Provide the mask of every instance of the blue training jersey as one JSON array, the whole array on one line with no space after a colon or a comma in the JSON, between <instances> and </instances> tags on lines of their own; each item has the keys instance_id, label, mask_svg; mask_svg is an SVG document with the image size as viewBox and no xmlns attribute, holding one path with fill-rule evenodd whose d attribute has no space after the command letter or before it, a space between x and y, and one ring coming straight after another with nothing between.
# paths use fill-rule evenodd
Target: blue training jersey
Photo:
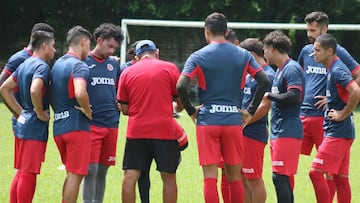
<instances>
[{"instance_id":1,"label":"blue training jersey","mask_svg":"<svg viewBox=\"0 0 360 203\"><path fill-rule=\"evenodd\" d=\"M17 52L10 57L4 67L2 71L9 75L10 75L16 71L16 70L19 66L21 64L28 58L32 55L32 51L28 49L25 46L25 48ZM15 89L14 92L15 99L17 100L20 105L21 105L21 101L20 100L17 89ZM12 124L13 130L15 133L16 121L16 120L13 116L12 119Z\"/></svg>"},{"instance_id":2,"label":"blue training jersey","mask_svg":"<svg viewBox=\"0 0 360 203\"><path fill-rule=\"evenodd\" d=\"M301 115L306 116L316 116L323 117L324 113L321 109L317 109L314 104L318 101L314 97L318 95L325 96L326 82L326 77L327 72L326 67L322 64L315 61L313 53L314 49L313 44L307 44L300 52L298 60L299 64L303 67L305 74L305 90L304 99L303 103L301 107ZM360 67L358 63L354 59L341 45L337 45L337 54L341 60L345 63L347 68L352 72L356 71Z\"/></svg>"},{"instance_id":3,"label":"blue training jersey","mask_svg":"<svg viewBox=\"0 0 360 203\"><path fill-rule=\"evenodd\" d=\"M20 104L23 109L17 120L15 129L15 134L18 138L23 139L37 140L46 142L48 138L48 122L41 121L37 116L34 110L34 107L31 98L30 87L34 79L39 78L44 82L44 86L42 90L43 94L42 101L44 110L49 110L49 82L50 68L46 62L37 57L33 56L24 61L11 76L17 81L18 92L20 100Z\"/></svg>"},{"instance_id":4,"label":"blue training jersey","mask_svg":"<svg viewBox=\"0 0 360 203\"><path fill-rule=\"evenodd\" d=\"M330 136L339 138L354 139L355 135L353 115L352 112L347 118L340 122L332 121L328 118L327 113L330 109L341 110L344 108L348 100L349 94L345 88L354 81L351 74L349 70L343 62L339 58L333 62L327 75L326 93L327 99L327 108L325 112L324 127L325 132L325 136Z\"/></svg>"},{"instance_id":5,"label":"blue training jersey","mask_svg":"<svg viewBox=\"0 0 360 203\"><path fill-rule=\"evenodd\" d=\"M246 126L243 130L243 132L244 136L257 140L264 143L267 143L268 138L269 134L268 129L268 115L267 113L264 117L254 123L251 124ZM242 109L246 109L248 107L254 96L257 85L257 81L248 74L246 78L246 82L245 87L243 93ZM267 64L264 66L262 66L269 79L271 83L268 90L266 91L271 91L271 85L274 78L275 73L273 69L268 65Z\"/></svg>"},{"instance_id":6,"label":"blue training jersey","mask_svg":"<svg viewBox=\"0 0 360 203\"><path fill-rule=\"evenodd\" d=\"M54 107L54 122L53 126L54 136L61 135L65 133L81 130L84 131L89 131L89 127L90 123L86 117L81 111L76 109L75 106L79 106L79 105L75 97L73 82L74 79L82 79L87 81L89 77L89 68L85 62L81 60L70 54L65 54L56 61L52 69L51 74L51 87L54 98L53 109Z\"/></svg>"},{"instance_id":7,"label":"blue training jersey","mask_svg":"<svg viewBox=\"0 0 360 203\"><path fill-rule=\"evenodd\" d=\"M120 66L118 62L114 59L110 57L104 59L100 59L96 58L93 54L89 54L85 62L86 62L89 67L89 78L87 87L91 106L93 119L89 122L92 124L100 127L113 128L118 128L119 120L120 113L116 106L116 91L119 78L120 74Z\"/></svg>"},{"instance_id":8,"label":"blue training jersey","mask_svg":"<svg viewBox=\"0 0 360 203\"><path fill-rule=\"evenodd\" d=\"M197 120L197 125L240 125L242 120L241 114L238 112L238 108L241 108L243 94L243 90L247 73L254 77L256 73L262 69L250 52L227 42L215 42L217 43L212 43L195 52L186 60L182 74L192 78L197 76L198 82L198 95L200 103L204 105L199 112Z\"/></svg>"},{"instance_id":9,"label":"blue training jersey","mask_svg":"<svg viewBox=\"0 0 360 203\"><path fill-rule=\"evenodd\" d=\"M304 74L302 69L296 61L289 59L283 66L278 68L275 74L274 78L271 92L277 94L281 94L285 93L290 89L295 88L300 90L300 100L298 105L289 105L278 102L272 101L271 121L271 127L270 140L286 137L302 139L303 137L303 128L302 123L299 116L300 110L300 106L303 100L304 82Z\"/></svg>"}]
</instances>

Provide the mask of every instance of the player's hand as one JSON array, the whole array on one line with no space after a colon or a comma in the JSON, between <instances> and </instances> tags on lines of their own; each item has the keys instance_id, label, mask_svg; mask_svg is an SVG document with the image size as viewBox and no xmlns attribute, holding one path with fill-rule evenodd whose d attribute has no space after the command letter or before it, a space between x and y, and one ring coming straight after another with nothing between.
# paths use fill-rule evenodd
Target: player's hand
<instances>
[{"instance_id":1,"label":"player's hand","mask_svg":"<svg viewBox=\"0 0 360 203\"><path fill-rule=\"evenodd\" d=\"M37 112L35 111L37 115L38 118L42 121L46 122L50 120L50 114L49 110L45 110L41 112Z\"/></svg>"},{"instance_id":2,"label":"player's hand","mask_svg":"<svg viewBox=\"0 0 360 203\"><path fill-rule=\"evenodd\" d=\"M190 116L194 124L196 124L198 115L198 113L203 106L204 105L200 105L195 107L195 112Z\"/></svg>"},{"instance_id":3,"label":"player's hand","mask_svg":"<svg viewBox=\"0 0 360 203\"><path fill-rule=\"evenodd\" d=\"M244 128L252 117L252 116L247 110L239 109L238 107L238 111L242 114L242 119L241 126Z\"/></svg>"},{"instance_id":4,"label":"player's hand","mask_svg":"<svg viewBox=\"0 0 360 203\"><path fill-rule=\"evenodd\" d=\"M79 110L90 120L92 120L92 112L90 109L90 112L85 111L85 109L83 107L77 106L75 104L74 108ZM91 108L91 105L90 106Z\"/></svg>"},{"instance_id":5,"label":"player's hand","mask_svg":"<svg viewBox=\"0 0 360 203\"><path fill-rule=\"evenodd\" d=\"M121 112L121 104L117 101L115 101L116 106L117 110Z\"/></svg>"},{"instance_id":6,"label":"player's hand","mask_svg":"<svg viewBox=\"0 0 360 203\"><path fill-rule=\"evenodd\" d=\"M338 122L343 120L347 117L343 116L343 115L342 111L338 111L334 109L330 109L327 115L330 120L332 121L336 121Z\"/></svg>"},{"instance_id":7,"label":"player's hand","mask_svg":"<svg viewBox=\"0 0 360 203\"><path fill-rule=\"evenodd\" d=\"M322 109L324 111L326 108L327 103L327 99L326 96L320 95L313 97L317 100L319 100L315 103L315 107L318 109Z\"/></svg>"}]
</instances>

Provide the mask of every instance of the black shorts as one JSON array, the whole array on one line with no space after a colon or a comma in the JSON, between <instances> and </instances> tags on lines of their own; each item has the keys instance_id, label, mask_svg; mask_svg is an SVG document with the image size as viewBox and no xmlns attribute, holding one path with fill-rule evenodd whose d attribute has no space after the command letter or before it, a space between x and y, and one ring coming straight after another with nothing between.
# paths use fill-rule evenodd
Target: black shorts
<instances>
[{"instance_id":1,"label":"black shorts","mask_svg":"<svg viewBox=\"0 0 360 203\"><path fill-rule=\"evenodd\" d=\"M123 170L130 169L135 169L143 171L149 171L153 159L155 159L156 165L157 165L156 169L160 172L175 173L179 164L180 160L180 149L177 140L166 140L144 139L126 139L126 143L125 148L123 162Z\"/></svg>"}]
</instances>

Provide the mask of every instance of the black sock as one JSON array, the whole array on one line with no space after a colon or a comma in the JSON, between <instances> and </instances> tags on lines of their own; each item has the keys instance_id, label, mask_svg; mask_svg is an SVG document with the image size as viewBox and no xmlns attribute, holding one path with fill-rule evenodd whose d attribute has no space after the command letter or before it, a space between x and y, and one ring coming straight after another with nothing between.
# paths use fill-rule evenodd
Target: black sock
<instances>
[{"instance_id":1,"label":"black sock","mask_svg":"<svg viewBox=\"0 0 360 203\"><path fill-rule=\"evenodd\" d=\"M290 185L289 178L288 176L279 174L274 172L272 177L274 185L275 186L277 195L278 203L293 203L294 201L293 192Z\"/></svg>"}]
</instances>

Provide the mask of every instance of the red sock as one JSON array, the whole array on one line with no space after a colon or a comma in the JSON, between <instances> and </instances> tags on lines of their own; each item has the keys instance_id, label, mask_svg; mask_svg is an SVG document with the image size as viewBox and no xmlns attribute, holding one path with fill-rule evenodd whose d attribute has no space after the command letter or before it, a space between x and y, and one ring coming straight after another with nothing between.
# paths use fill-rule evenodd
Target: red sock
<instances>
[{"instance_id":1,"label":"red sock","mask_svg":"<svg viewBox=\"0 0 360 203\"><path fill-rule=\"evenodd\" d=\"M327 184L328 184L330 195L330 202L334 202L333 201L335 194L336 190L336 186L333 179L326 179Z\"/></svg>"},{"instance_id":2,"label":"red sock","mask_svg":"<svg viewBox=\"0 0 360 203\"><path fill-rule=\"evenodd\" d=\"M336 186L337 196L337 202L340 203L350 203L351 201L351 190L349 181L348 177L344 177L334 176L334 182Z\"/></svg>"},{"instance_id":3,"label":"red sock","mask_svg":"<svg viewBox=\"0 0 360 203\"><path fill-rule=\"evenodd\" d=\"M244 191L243 184L241 180L236 181L230 182L229 181L230 188L230 192L231 202L242 203L244 202Z\"/></svg>"},{"instance_id":4,"label":"red sock","mask_svg":"<svg viewBox=\"0 0 360 203\"><path fill-rule=\"evenodd\" d=\"M224 203L230 203L230 186L228 181L227 180L226 176L223 173L222 177L221 188L223 200Z\"/></svg>"},{"instance_id":5,"label":"red sock","mask_svg":"<svg viewBox=\"0 0 360 203\"><path fill-rule=\"evenodd\" d=\"M10 203L15 203L19 202L17 200L17 188L20 175L21 174L17 171L12 181L10 189Z\"/></svg>"},{"instance_id":6,"label":"red sock","mask_svg":"<svg viewBox=\"0 0 360 203\"><path fill-rule=\"evenodd\" d=\"M330 194L328 186L326 181L324 177L322 172L313 170L310 170L309 175L313 185L315 191L317 202L318 203L329 203L330 201Z\"/></svg>"},{"instance_id":7,"label":"red sock","mask_svg":"<svg viewBox=\"0 0 360 203\"><path fill-rule=\"evenodd\" d=\"M294 175L290 175L292 176L289 176L289 183L292 190L293 192L294 190Z\"/></svg>"},{"instance_id":8,"label":"red sock","mask_svg":"<svg viewBox=\"0 0 360 203\"><path fill-rule=\"evenodd\" d=\"M217 187L217 179L215 178L205 178L204 181L204 198L206 203L219 203L219 199Z\"/></svg>"},{"instance_id":9,"label":"red sock","mask_svg":"<svg viewBox=\"0 0 360 203\"><path fill-rule=\"evenodd\" d=\"M18 182L17 192L18 196L18 202L25 203L31 203L34 195L36 184L36 174L32 173L25 172L21 172L20 175Z\"/></svg>"}]
</instances>

